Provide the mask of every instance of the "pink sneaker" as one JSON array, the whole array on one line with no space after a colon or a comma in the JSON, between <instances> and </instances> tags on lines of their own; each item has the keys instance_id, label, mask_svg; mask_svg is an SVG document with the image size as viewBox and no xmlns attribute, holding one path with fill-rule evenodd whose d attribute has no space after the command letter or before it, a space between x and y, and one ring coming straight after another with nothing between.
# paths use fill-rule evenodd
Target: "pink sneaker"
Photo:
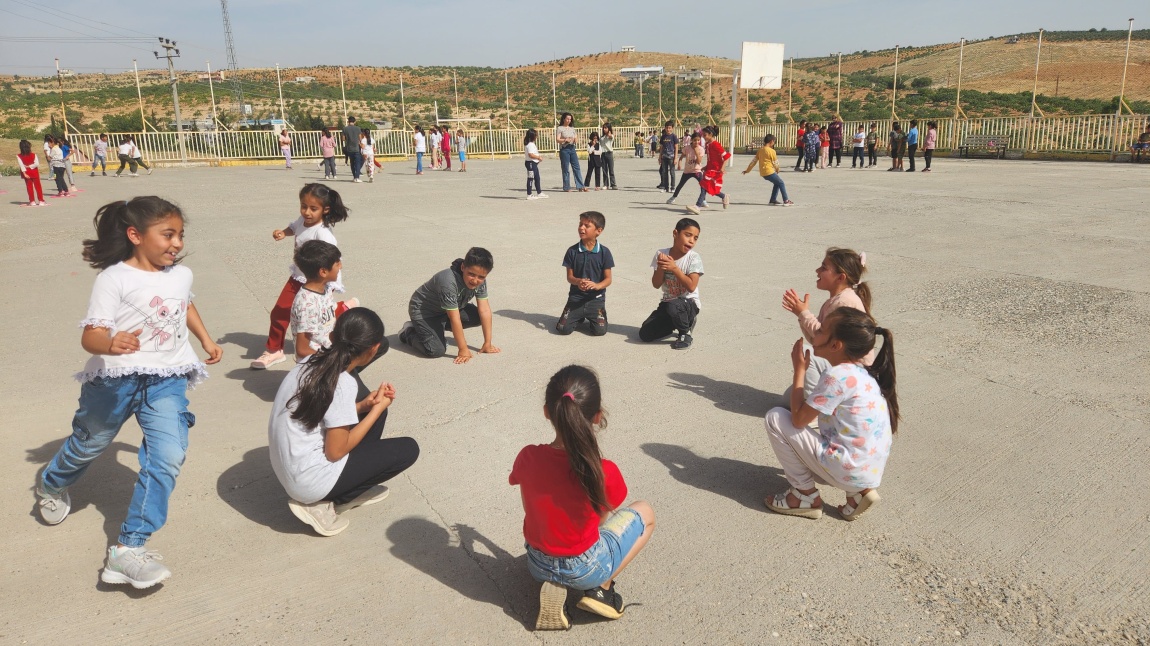
<instances>
[{"instance_id":1,"label":"pink sneaker","mask_svg":"<svg viewBox=\"0 0 1150 646\"><path fill-rule=\"evenodd\" d=\"M287 360L282 350L274 352L265 352L258 358L250 363L250 369L263 370Z\"/></svg>"}]
</instances>

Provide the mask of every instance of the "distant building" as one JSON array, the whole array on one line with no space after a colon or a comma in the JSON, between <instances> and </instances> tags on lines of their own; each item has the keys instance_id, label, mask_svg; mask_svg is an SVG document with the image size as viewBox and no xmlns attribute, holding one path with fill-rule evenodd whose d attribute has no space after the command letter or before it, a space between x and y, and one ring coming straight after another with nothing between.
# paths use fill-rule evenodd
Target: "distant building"
<instances>
[{"instance_id":1,"label":"distant building","mask_svg":"<svg viewBox=\"0 0 1150 646\"><path fill-rule=\"evenodd\" d=\"M304 84L311 83L317 79L313 76L299 76L294 79L294 83Z\"/></svg>"},{"instance_id":2,"label":"distant building","mask_svg":"<svg viewBox=\"0 0 1150 646\"><path fill-rule=\"evenodd\" d=\"M58 73L60 77L70 77L74 76L74 71L67 69L60 69Z\"/></svg>"},{"instance_id":3,"label":"distant building","mask_svg":"<svg viewBox=\"0 0 1150 646\"><path fill-rule=\"evenodd\" d=\"M632 45L630 46L623 46L620 48L620 52L627 53L633 53L636 51L636 47Z\"/></svg>"},{"instance_id":4,"label":"distant building","mask_svg":"<svg viewBox=\"0 0 1150 646\"><path fill-rule=\"evenodd\" d=\"M680 70L673 75L679 80L685 81L700 80L704 78L706 73L703 70L695 69L689 70Z\"/></svg>"},{"instance_id":5,"label":"distant building","mask_svg":"<svg viewBox=\"0 0 1150 646\"><path fill-rule=\"evenodd\" d=\"M635 67L620 69L620 75L633 82L637 82L657 76L662 76L665 69L661 66L637 66Z\"/></svg>"},{"instance_id":6,"label":"distant building","mask_svg":"<svg viewBox=\"0 0 1150 646\"><path fill-rule=\"evenodd\" d=\"M223 82L225 79L223 71L218 71L216 72L212 72L210 75L206 73L198 75L198 81L208 81L209 79L216 82Z\"/></svg>"},{"instance_id":7,"label":"distant building","mask_svg":"<svg viewBox=\"0 0 1150 646\"><path fill-rule=\"evenodd\" d=\"M1008 44L1016 44L1020 42L1020 40L1018 36L1010 36L1005 42Z\"/></svg>"}]
</instances>

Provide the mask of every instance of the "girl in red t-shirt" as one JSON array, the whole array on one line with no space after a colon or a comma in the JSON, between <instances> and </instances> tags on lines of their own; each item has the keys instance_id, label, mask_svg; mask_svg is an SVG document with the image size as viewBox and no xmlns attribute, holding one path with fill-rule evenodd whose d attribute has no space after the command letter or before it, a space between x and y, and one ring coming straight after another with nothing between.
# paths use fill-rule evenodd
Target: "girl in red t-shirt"
<instances>
[{"instance_id":1,"label":"girl in red t-shirt","mask_svg":"<svg viewBox=\"0 0 1150 646\"><path fill-rule=\"evenodd\" d=\"M26 140L20 140L19 147L18 161L22 177L25 181L29 202L24 206L46 206L41 183L37 156L32 152L30 142Z\"/></svg>"},{"instance_id":2,"label":"girl in red t-shirt","mask_svg":"<svg viewBox=\"0 0 1150 646\"><path fill-rule=\"evenodd\" d=\"M595 433L606 425L598 379L591 369L571 364L552 376L545 393L544 417L552 423L556 435L552 443L526 446L517 456L508 482L519 486L525 512L524 529L530 574L543 583L536 629L568 629L570 624L564 610L567 588L585 591L577 607L614 620L623 615L623 600L615 590L615 578L647 544L654 527L654 512L649 504L641 500L620 508L628 490L616 464L601 457Z\"/></svg>"}]
</instances>

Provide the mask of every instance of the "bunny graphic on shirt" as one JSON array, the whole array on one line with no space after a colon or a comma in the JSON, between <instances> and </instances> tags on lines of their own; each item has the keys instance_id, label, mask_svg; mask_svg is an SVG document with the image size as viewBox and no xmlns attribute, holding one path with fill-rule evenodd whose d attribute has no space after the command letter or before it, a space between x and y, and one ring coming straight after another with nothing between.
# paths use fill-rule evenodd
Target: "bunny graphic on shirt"
<instances>
[{"instance_id":1,"label":"bunny graphic on shirt","mask_svg":"<svg viewBox=\"0 0 1150 646\"><path fill-rule=\"evenodd\" d=\"M174 349L178 341L182 340L186 333L184 325L186 319L187 301L171 298L166 299L159 296L154 296L149 303L152 312L141 311L135 307L145 318L143 324L143 331L140 336L141 348L156 351L162 351Z\"/></svg>"}]
</instances>

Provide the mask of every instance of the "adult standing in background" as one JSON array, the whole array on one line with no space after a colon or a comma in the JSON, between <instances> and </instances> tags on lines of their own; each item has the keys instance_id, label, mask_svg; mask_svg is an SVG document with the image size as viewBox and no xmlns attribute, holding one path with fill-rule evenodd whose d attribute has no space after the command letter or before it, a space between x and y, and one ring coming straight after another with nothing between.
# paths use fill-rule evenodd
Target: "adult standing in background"
<instances>
[{"instance_id":1,"label":"adult standing in background","mask_svg":"<svg viewBox=\"0 0 1150 646\"><path fill-rule=\"evenodd\" d=\"M556 129L556 140L559 147L564 192L570 192L571 188L570 179L570 173L574 171L575 188L581 192L586 192L586 188L583 183L576 145L576 132L573 126L573 114L564 111L560 118L560 124Z\"/></svg>"},{"instance_id":2,"label":"adult standing in background","mask_svg":"<svg viewBox=\"0 0 1150 646\"><path fill-rule=\"evenodd\" d=\"M286 165L286 169L292 169L291 160L291 145L292 141L286 127L283 127L279 135L278 139L281 151L285 159Z\"/></svg>"},{"instance_id":3,"label":"adult standing in background","mask_svg":"<svg viewBox=\"0 0 1150 646\"><path fill-rule=\"evenodd\" d=\"M830 140L830 150L828 164L828 168L830 165L830 161L834 160L835 167L841 166L842 152L844 141L843 123L840 116L836 114L828 127L828 133Z\"/></svg>"},{"instance_id":4,"label":"adult standing in background","mask_svg":"<svg viewBox=\"0 0 1150 646\"><path fill-rule=\"evenodd\" d=\"M356 120L354 116L349 116L347 120L347 125L343 128L342 132L344 139L344 151L348 158L350 163L353 176L353 182L360 183L361 181L360 177L363 161L363 157L360 148L360 138L361 130L356 124Z\"/></svg>"}]
</instances>

